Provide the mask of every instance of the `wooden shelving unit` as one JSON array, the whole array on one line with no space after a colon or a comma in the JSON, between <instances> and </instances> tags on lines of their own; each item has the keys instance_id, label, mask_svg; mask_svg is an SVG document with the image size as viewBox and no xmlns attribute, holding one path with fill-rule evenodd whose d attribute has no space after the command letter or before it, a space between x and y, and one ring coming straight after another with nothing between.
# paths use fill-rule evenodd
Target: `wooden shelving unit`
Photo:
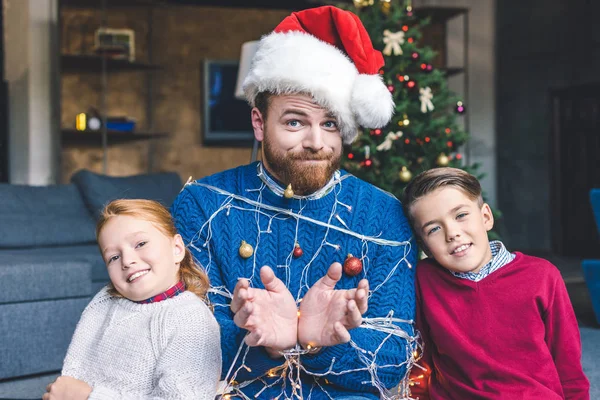
<instances>
[{"instance_id":1,"label":"wooden shelving unit","mask_svg":"<svg viewBox=\"0 0 600 400\"><path fill-rule=\"evenodd\" d=\"M102 56L94 55L66 54L61 54L61 67L63 72L83 72L98 73L102 72L103 62ZM162 67L158 65L142 62L131 62L127 60L120 59L106 58L106 67L108 72L129 71L137 71L160 70Z\"/></svg>"},{"instance_id":2,"label":"wooden shelving unit","mask_svg":"<svg viewBox=\"0 0 600 400\"><path fill-rule=\"evenodd\" d=\"M100 146L102 145L102 131L78 131L74 129L64 128L61 131L61 142L64 147L69 147L75 145ZM127 132L107 130L108 144L111 145L144 140L157 139L168 137L168 133L131 132Z\"/></svg>"},{"instance_id":3,"label":"wooden shelving unit","mask_svg":"<svg viewBox=\"0 0 600 400\"><path fill-rule=\"evenodd\" d=\"M148 169L151 173L153 165L154 140L167 137L168 133L153 131L153 73L162 70L162 66L152 63L152 15L154 7L167 6L169 2L165 0L60 0L60 8L76 8L96 10L101 11L102 21L98 27L109 27L108 20L108 9L127 7L139 7L141 13L147 13L148 21L147 40L150 46L147 53L147 61L131 61L124 59L114 59L109 56L85 53L81 54L61 54L60 61L62 74L98 74L101 79L101 94L99 104L92 104L99 112L101 116L106 117L108 108L107 104L108 82L108 76L117 73L131 73L135 72L146 74L147 89L146 100L146 123L143 131L129 132L113 131L103 128L98 131L79 131L69 128L61 128L61 143L64 148L76 146L97 147L103 148L103 173L108 173L108 147L116 145L138 141L148 141ZM82 109L91 106L88 104L82 104Z\"/></svg>"}]
</instances>

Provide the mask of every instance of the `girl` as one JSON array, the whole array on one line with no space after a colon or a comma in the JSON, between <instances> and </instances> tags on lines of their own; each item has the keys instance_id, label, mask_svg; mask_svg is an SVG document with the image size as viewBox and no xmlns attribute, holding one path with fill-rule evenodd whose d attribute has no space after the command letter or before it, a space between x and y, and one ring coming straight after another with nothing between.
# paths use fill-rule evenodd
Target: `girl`
<instances>
[{"instance_id":1,"label":"girl","mask_svg":"<svg viewBox=\"0 0 600 400\"><path fill-rule=\"evenodd\" d=\"M106 206L97 225L96 233L101 253L107 266L111 282L94 297L82 314L66 356L61 376L48 386L42 399L214 399L221 368L220 334L218 325L205 299L209 283L205 272L195 264L181 237L176 231L170 213L158 202L147 200L115 200Z\"/></svg>"}]
</instances>

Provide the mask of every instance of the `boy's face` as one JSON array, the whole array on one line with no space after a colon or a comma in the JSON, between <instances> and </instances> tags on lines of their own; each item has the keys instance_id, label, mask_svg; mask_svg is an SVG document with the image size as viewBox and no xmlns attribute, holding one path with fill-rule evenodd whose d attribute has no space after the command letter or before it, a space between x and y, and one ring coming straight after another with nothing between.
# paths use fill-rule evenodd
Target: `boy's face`
<instances>
[{"instance_id":1,"label":"boy's face","mask_svg":"<svg viewBox=\"0 0 600 400\"><path fill-rule=\"evenodd\" d=\"M456 272L477 272L491 260L492 256L488 240L487 233L493 226L493 216L490 208L486 203L480 208L476 200L472 200L459 189L452 187L444 187L436 190L416 201L411 208L415 223L414 228L424 247L424 251L446 269Z\"/></svg>"}]
</instances>

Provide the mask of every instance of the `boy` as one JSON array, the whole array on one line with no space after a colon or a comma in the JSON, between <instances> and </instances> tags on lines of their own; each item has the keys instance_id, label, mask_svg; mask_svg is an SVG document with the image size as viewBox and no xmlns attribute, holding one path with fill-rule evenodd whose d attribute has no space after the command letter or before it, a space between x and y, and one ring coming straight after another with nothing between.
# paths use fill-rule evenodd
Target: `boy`
<instances>
[{"instance_id":1,"label":"boy","mask_svg":"<svg viewBox=\"0 0 600 400\"><path fill-rule=\"evenodd\" d=\"M489 205L483 202L480 184L476 178L463 170L452 168L437 168L420 173L405 189L404 208L423 250L430 257L419 262L416 273L417 326L422 335L424 344L424 360L431 368L429 395L432 399L545 399L589 399L589 383L582 370L580 337L576 319L563 281L557 268L547 261L517 252L509 253L500 241L489 242L487 232L493 227L494 219Z\"/></svg>"}]
</instances>

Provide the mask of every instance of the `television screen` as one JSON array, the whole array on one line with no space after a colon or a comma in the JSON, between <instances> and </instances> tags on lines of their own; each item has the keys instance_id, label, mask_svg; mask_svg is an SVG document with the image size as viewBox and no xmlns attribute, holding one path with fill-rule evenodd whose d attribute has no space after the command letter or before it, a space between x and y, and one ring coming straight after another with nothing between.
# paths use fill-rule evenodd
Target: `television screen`
<instances>
[{"instance_id":1,"label":"television screen","mask_svg":"<svg viewBox=\"0 0 600 400\"><path fill-rule=\"evenodd\" d=\"M204 138L203 142L207 144L231 146L252 146L254 136L251 124L250 114L251 108L245 100L236 99L234 95L237 80L238 66L238 61L205 60L204 65Z\"/></svg>"}]
</instances>

